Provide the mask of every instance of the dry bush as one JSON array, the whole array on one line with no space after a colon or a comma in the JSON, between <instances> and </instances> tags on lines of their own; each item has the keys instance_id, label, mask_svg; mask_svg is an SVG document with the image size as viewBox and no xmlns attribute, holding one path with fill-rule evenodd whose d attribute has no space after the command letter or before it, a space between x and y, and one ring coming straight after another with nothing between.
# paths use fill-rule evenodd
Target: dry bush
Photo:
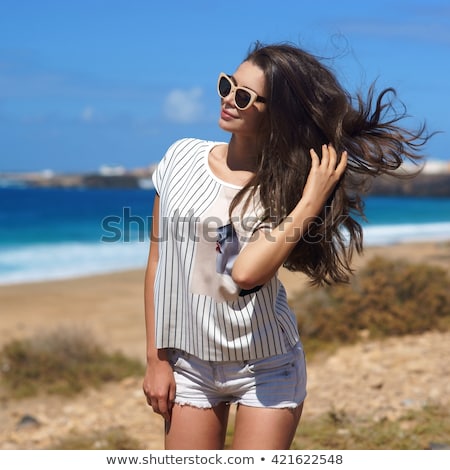
<instances>
[{"instance_id":1,"label":"dry bush","mask_svg":"<svg viewBox=\"0 0 450 470\"><path fill-rule=\"evenodd\" d=\"M412 334L418 334L432 330L447 330L450 325L450 285L447 271L437 266L425 264L414 264L398 260L392 261L376 256L353 278L350 284L330 286L309 290L294 299L293 306L298 316L300 330L305 341L309 340L340 343L345 342L355 342L364 331L374 338Z\"/></svg>"},{"instance_id":2,"label":"dry bush","mask_svg":"<svg viewBox=\"0 0 450 470\"><path fill-rule=\"evenodd\" d=\"M128 358L119 352L107 353L100 347L86 331L68 330L58 330L35 337L23 340L15 340L5 345L0 352L0 377L2 385L9 391L9 395L18 398L35 395L40 392L45 393L55 393L69 395L77 393L89 386L98 386L105 382L118 380L131 375L141 374L144 366L136 360Z\"/></svg>"},{"instance_id":3,"label":"dry bush","mask_svg":"<svg viewBox=\"0 0 450 470\"><path fill-rule=\"evenodd\" d=\"M295 437L292 449L312 449L357 450L409 450L449 448L450 414L446 407L432 407L428 406L418 411L412 411L395 421L384 420L378 421L359 420L347 415L343 412L339 413L333 412L311 420L303 420Z\"/></svg>"}]
</instances>

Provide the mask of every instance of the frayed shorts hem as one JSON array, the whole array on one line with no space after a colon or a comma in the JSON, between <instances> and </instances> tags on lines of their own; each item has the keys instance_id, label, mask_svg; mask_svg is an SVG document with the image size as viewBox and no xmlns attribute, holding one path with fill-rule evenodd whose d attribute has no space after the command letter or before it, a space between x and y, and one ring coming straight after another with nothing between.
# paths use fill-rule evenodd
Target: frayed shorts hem
<instances>
[{"instance_id":1,"label":"frayed shorts hem","mask_svg":"<svg viewBox=\"0 0 450 470\"><path fill-rule=\"evenodd\" d=\"M280 403L276 405L269 406L263 405L260 403L247 403L242 401L238 399L232 400L217 400L217 402L211 402L193 403L189 401L182 400L176 399L173 403L182 407L187 406L194 408L208 410L214 408L219 405L223 403L230 405L240 405L255 408L260 408L262 407L270 409L295 409L302 405L306 398L306 394L303 399L298 403Z\"/></svg>"}]
</instances>

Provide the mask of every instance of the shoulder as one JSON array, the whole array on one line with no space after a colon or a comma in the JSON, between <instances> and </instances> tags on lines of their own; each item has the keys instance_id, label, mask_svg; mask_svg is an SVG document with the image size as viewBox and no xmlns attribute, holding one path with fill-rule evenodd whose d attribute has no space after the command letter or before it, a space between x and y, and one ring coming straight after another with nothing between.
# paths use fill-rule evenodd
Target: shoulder
<instances>
[{"instance_id":1,"label":"shoulder","mask_svg":"<svg viewBox=\"0 0 450 470\"><path fill-rule=\"evenodd\" d=\"M208 141L195 138L182 138L172 143L165 153L163 157L158 164L154 173L154 178L155 188L159 181L163 182L165 179L170 178L175 174L182 174L188 171L196 162L200 160L205 153L205 150L209 145Z\"/></svg>"},{"instance_id":2,"label":"shoulder","mask_svg":"<svg viewBox=\"0 0 450 470\"><path fill-rule=\"evenodd\" d=\"M176 141L169 147L163 159L166 165L173 165L177 166L186 164L191 165L198 160L202 160L205 156L212 148L221 142L218 142L195 138L184 138Z\"/></svg>"},{"instance_id":3,"label":"shoulder","mask_svg":"<svg viewBox=\"0 0 450 470\"><path fill-rule=\"evenodd\" d=\"M209 141L196 138L183 138L174 142L169 148L167 152L169 154L180 154L187 153L199 150L208 146L211 144Z\"/></svg>"}]
</instances>

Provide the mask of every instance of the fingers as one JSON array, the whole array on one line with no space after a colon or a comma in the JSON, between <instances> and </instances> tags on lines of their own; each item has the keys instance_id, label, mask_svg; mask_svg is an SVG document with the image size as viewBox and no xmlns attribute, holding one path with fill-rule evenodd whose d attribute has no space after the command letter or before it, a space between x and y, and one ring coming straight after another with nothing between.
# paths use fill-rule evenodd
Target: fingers
<instances>
[{"instance_id":1,"label":"fingers","mask_svg":"<svg viewBox=\"0 0 450 470\"><path fill-rule=\"evenodd\" d=\"M336 167L337 156L335 148L330 144L328 146L323 144L322 149L322 162L326 168L328 168L334 170Z\"/></svg>"},{"instance_id":2,"label":"fingers","mask_svg":"<svg viewBox=\"0 0 450 470\"><path fill-rule=\"evenodd\" d=\"M153 393L144 387L143 389L148 405L152 408L154 412L161 415L166 421L170 420L171 414L172 409L175 398L175 386L169 386L168 393Z\"/></svg>"},{"instance_id":3,"label":"fingers","mask_svg":"<svg viewBox=\"0 0 450 470\"><path fill-rule=\"evenodd\" d=\"M310 151L311 160L311 164L312 168L316 167L316 168L320 165L320 161L319 157L313 148L311 148Z\"/></svg>"},{"instance_id":4,"label":"fingers","mask_svg":"<svg viewBox=\"0 0 450 470\"><path fill-rule=\"evenodd\" d=\"M344 172L347 166L348 160L348 153L349 152L345 151L343 152L342 152L340 161L337 167L336 168L337 173L341 176Z\"/></svg>"},{"instance_id":5,"label":"fingers","mask_svg":"<svg viewBox=\"0 0 450 470\"><path fill-rule=\"evenodd\" d=\"M320 167L334 171L339 175L342 175L347 165L348 155L347 151L342 152L339 162L336 150L332 144L324 144L321 149L322 151L322 157L320 158L314 149L310 149L311 161L311 166L316 168Z\"/></svg>"},{"instance_id":6,"label":"fingers","mask_svg":"<svg viewBox=\"0 0 450 470\"><path fill-rule=\"evenodd\" d=\"M154 412L161 415L166 421L170 420L171 415L172 403L164 399L161 399L157 400L152 400L152 404L151 405L152 407Z\"/></svg>"},{"instance_id":7,"label":"fingers","mask_svg":"<svg viewBox=\"0 0 450 470\"><path fill-rule=\"evenodd\" d=\"M161 415L166 421L170 420L172 407L173 407L173 399L159 398L151 397L153 398L147 397L147 401L148 405L152 408L154 412Z\"/></svg>"}]
</instances>

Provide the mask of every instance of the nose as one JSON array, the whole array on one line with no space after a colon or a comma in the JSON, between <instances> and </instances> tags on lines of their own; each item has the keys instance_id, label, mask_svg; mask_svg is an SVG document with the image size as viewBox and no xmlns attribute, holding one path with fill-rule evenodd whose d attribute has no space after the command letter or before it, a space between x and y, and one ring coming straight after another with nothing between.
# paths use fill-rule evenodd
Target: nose
<instances>
[{"instance_id":1,"label":"nose","mask_svg":"<svg viewBox=\"0 0 450 470\"><path fill-rule=\"evenodd\" d=\"M222 98L223 102L227 105L233 107L235 106L234 94L234 90L230 90L229 94L226 97Z\"/></svg>"}]
</instances>

